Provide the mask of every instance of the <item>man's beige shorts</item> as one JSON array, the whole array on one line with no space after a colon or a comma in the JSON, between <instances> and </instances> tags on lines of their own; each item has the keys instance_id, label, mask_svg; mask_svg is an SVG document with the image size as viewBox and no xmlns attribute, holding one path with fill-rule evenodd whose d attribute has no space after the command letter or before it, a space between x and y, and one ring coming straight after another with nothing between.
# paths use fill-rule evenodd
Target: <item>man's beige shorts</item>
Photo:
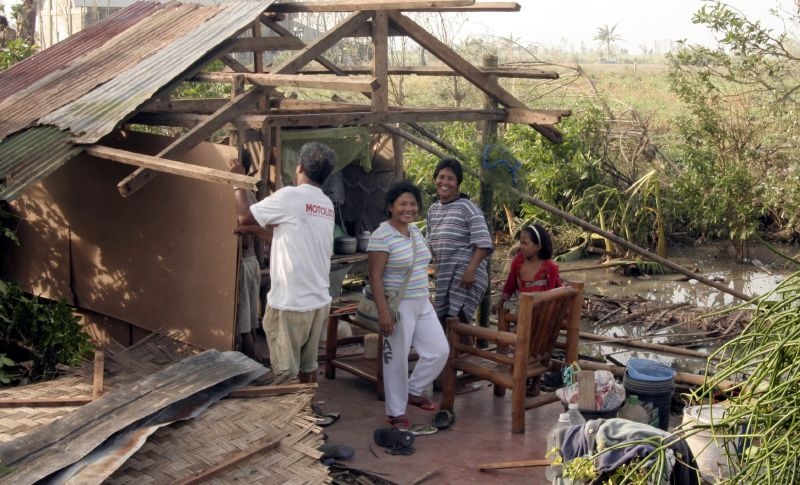
<instances>
[{"instance_id":1,"label":"man's beige shorts","mask_svg":"<svg viewBox=\"0 0 800 485\"><path fill-rule=\"evenodd\" d=\"M267 306L263 321L263 327L265 331L270 354L270 360L273 371L278 372L289 372L293 374L315 372L317 368L318 348L321 332L329 314L330 304L318 309L302 312L282 310Z\"/></svg>"}]
</instances>

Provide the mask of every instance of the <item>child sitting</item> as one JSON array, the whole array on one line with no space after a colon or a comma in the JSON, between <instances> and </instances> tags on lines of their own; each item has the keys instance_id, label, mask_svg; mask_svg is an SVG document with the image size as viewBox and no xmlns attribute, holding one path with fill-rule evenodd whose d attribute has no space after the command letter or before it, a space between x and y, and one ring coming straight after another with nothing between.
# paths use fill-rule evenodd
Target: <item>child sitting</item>
<instances>
[{"instance_id":1,"label":"child sitting","mask_svg":"<svg viewBox=\"0 0 800 485\"><path fill-rule=\"evenodd\" d=\"M491 308L495 313L502 308L504 303L512 297L515 292L536 292L548 290L562 286L558 267L552 260L552 242L548 233L542 226L536 224L523 227L520 233L519 252L512 262L510 271L499 301Z\"/></svg>"}]
</instances>

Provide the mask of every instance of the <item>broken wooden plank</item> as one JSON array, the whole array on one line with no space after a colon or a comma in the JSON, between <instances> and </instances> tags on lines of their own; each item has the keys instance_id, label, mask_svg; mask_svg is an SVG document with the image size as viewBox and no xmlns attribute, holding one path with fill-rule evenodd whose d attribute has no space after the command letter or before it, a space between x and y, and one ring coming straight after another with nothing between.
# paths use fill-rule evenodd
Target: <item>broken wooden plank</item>
<instances>
[{"instance_id":1,"label":"broken wooden plank","mask_svg":"<svg viewBox=\"0 0 800 485\"><path fill-rule=\"evenodd\" d=\"M282 438L267 437L254 443L245 449L229 454L221 461L209 467L194 473L183 479L176 481L174 485L194 485L202 482L217 473L231 467L257 453L274 449L279 446Z\"/></svg>"},{"instance_id":2,"label":"broken wooden plank","mask_svg":"<svg viewBox=\"0 0 800 485\"><path fill-rule=\"evenodd\" d=\"M257 179L243 175L236 174L223 170L219 170L137 153L98 145L91 145L86 148L86 153L92 156L162 172L169 173L214 183L221 183L240 186L253 191L256 187Z\"/></svg>"},{"instance_id":3,"label":"broken wooden plank","mask_svg":"<svg viewBox=\"0 0 800 485\"><path fill-rule=\"evenodd\" d=\"M577 372L578 395L578 401L579 409L586 410L596 410L596 382L593 370L581 370Z\"/></svg>"},{"instance_id":4,"label":"broken wooden plank","mask_svg":"<svg viewBox=\"0 0 800 485\"><path fill-rule=\"evenodd\" d=\"M94 354L93 369L92 399L95 400L103 393L104 382L104 353L101 349L96 349Z\"/></svg>"},{"instance_id":5,"label":"broken wooden plank","mask_svg":"<svg viewBox=\"0 0 800 485\"><path fill-rule=\"evenodd\" d=\"M176 158L190 150L195 146L204 141L238 114L244 111L248 104L254 104L263 92L261 88L254 88L237 96L228 103L221 107L202 122L195 126L157 154L155 158ZM128 197L137 191L155 177L156 173L142 166L118 183L117 187L122 197ZM197 167L198 169L211 170L203 167Z\"/></svg>"},{"instance_id":6,"label":"broken wooden plank","mask_svg":"<svg viewBox=\"0 0 800 485\"><path fill-rule=\"evenodd\" d=\"M560 117L550 112L546 112L528 109L518 108L506 108L507 118L506 122L510 123L527 124L554 124L560 122Z\"/></svg>"},{"instance_id":7,"label":"broken wooden plank","mask_svg":"<svg viewBox=\"0 0 800 485\"><path fill-rule=\"evenodd\" d=\"M531 460L510 461L504 462L484 463L478 465L478 469L481 471L496 469L504 469L513 468L530 467L549 466L552 462L550 460L542 459L533 459Z\"/></svg>"},{"instance_id":8,"label":"broken wooden plank","mask_svg":"<svg viewBox=\"0 0 800 485\"><path fill-rule=\"evenodd\" d=\"M88 397L84 398L44 398L22 399L0 399L0 408L33 407L63 407L82 406L92 402L94 400Z\"/></svg>"},{"instance_id":9,"label":"broken wooden plank","mask_svg":"<svg viewBox=\"0 0 800 485\"><path fill-rule=\"evenodd\" d=\"M475 4L474 0L411 0L407 1L389 0L369 0L365 2L356 0L339 0L321 1L288 2L272 3L266 10L270 12L290 13L311 12L344 12L413 9L436 9L450 7L469 6Z\"/></svg>"},{"instance_id":10,"label":"broken wooden plank","mask_svg":"<svg viewBox=\"0 0 800 485\"><path fill-rule=\"evenodd\" d=\"M595 334L588 332L580 332L580 337L583 338L600 342L622 346L638 348L652 350L664 353L705 359L709 359L711 355L707 353L680 348L667 345L648 342L639 342L630 340L627 338L619 338Z\"/></svg>"},{"instance_id":11,"label":"broken wooden plank","mask_svg":"<svg viewBox=\"0 0 800 485\"><path fill-rule=\"evenodd\" d=\"M295 384L270 385L264 386L249 386L231 392L227 397L238 398L262 397L269 396L273 396L297 392L314 391L319 387L316 383L299 383Z\"/></svg>"}]
</instances>

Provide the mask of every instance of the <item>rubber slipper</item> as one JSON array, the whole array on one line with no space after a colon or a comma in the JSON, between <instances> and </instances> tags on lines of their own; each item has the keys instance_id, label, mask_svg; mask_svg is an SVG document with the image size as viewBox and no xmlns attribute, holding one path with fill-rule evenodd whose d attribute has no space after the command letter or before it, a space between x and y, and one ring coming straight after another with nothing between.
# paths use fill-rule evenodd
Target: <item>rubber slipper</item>
<instances>
[{"instance_id":1,"label":"rubber slipper","mask_svg":"<svg viewBox=\"0 0 800 485\"><path fill-rule=\"evenodd\" d=\"M355 451L352 447L345 445L340 445L324 444L318 448L323 454L321 460L331 459L338 460L346 460L350 459L355 455Z\"/></svg>"},{"instance_id":2,"label":"rubber slipper","mask_svg":"<svg viewBox=\"0 0 800 485\"><path fill-rule=\"evenodd\" d=\"M328 413L316 417L316 424L322 427L326 427L331 425L339 419L340 415L339 413Z\"/></svg>"},{"instance_id":3,"label":"rubber slipper","mask_svg":"<svg viewBox=\"0 0 800 485\"><path fill-rule=\"evenodd\" d=\"M408 399L408 404L412 406L418 407L424 410L429 411L434 411L438 409L438 405L430 400L426 397L422 395L418 396L414 396L409 394Z\"/></svg>"},{"instance_id":4,"label":"rubber slipper","mask_svg":"<svg viewBox=\"0 0 800 485\"><path fill-rule=\"evenodd\" d=\"M434 426L422 424L416 424L409 427L408 431L415 435L429 435L434 434L438 432L438 428Z\"/></svg>"},{"instance_id":5,"label":"rubber slipper","mask_svg":"<svg viewBox=\"0 0 800 485\"><path fill-rule=\"evenodd\" d=\"M442 409L435 414L433 421L433 425L438 429L445 429L449 427L454 423L455 419L454 413L446 409Z\"/></svg>"},{"instance_id":6,"label":"rubber slipper","mask_svg":"<svg viewBox=\"0 0 800 485\"><path fill-rule=\"evenodd\" d=\"M377 445L387 448L410 448L413 444L415 440L415 435L408 431L403 431L390 428L377 428L373 434L373 439Z\"/></svg>"}]
</instances>

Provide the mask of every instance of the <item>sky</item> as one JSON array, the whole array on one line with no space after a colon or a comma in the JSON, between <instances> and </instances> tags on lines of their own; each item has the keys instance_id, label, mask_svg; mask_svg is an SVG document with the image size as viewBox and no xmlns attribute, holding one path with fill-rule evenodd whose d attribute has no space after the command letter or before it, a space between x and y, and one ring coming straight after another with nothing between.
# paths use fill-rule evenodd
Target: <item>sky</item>
<instances>
[{"instance_id":1,"label":"sky","mask_svg":"<svg viewBox=\"0 0 800 485\"><path fill-rule=\"evenodd\" d=\"M617 25L615 32L624 39L617 45L633 54L639 53L639 46L643 44L651 48L655 40L673 40L686 39L693 43L711 44L713 39L706 29L691 23L692 15L705 3L699 0L516 0L522 7L520 12L470 14L469 19L461 31L469 35L485 35L521 38L523 44L535 43L547 46L557 46L565 42L573 45L573 49L579 49L582 41L590 49L597 47L593 39L599 27ZM726 3L744 12L750 20L760 20L767 26L783 30L781 21L768 13L770 9L777 7L791 12L795 5L794 0L730 0Z\"/></svg>"}]
</instances>

